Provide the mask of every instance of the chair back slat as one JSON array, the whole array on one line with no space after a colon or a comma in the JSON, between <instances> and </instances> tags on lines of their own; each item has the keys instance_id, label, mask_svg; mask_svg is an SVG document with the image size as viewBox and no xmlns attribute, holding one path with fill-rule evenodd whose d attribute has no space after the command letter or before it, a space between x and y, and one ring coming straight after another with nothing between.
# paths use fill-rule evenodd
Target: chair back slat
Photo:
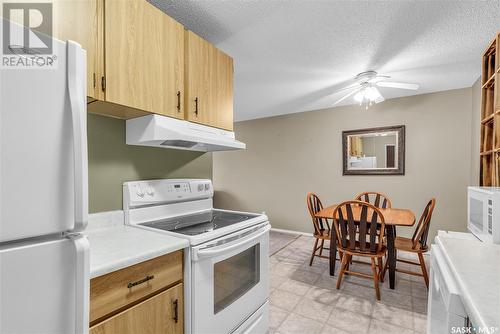
<instances>
[{"instance_id":1,"label":"chair back slat","mask_svg":"<svg viewBox=\"0 0 500 334\"><path fill-rule=\"evenodd\" d=\"M359 228L359 236L358 241L359 239L359 245L361 250L366 250L366 246L367 228L367 224L361 222L365 222L367 221L368 209L366 206L362 206L364 207L361 207L360 221Z\"/></svg>"},{"instance_id":2,"label":"chair back slat","mask_svg":"<svg viewBox=\"0 0 500 334\"><path fill-rule=\"evenodd\" d=\"M370 203L370 197L368 193L365 193L364 196L364 201L368 203Z\"/></svg>"},{"instance_id":3,"label":"chair back slat","mask_svg":"<svg viewBox=\"0 0 500 334\"><path fill-rule=\"evenodd\" d=\"M356 233L357 227L354 221L353 212L352 213L352 208L349 204L346 208L348 223L348 230L349 240L356 240ZM351 242L349 243L351 251L356 249L356 247L355 243Z\"/></svg>"},{"instance_id":4,"label":"chair back slat","mask_svg":"<svg viewBox=\"0 0 500 334\"><path fill-rule=\"evenodd\" d=\"M360 194L355 197L356 200L362 201L373 204L375 207L380 208L391 208L391 202L389 198L384 194L377 192L365 192ZM373 201L370 199L373 198Z\"/></svg>"},{"instance_id":5,"label":"chair back slat","mask_svg":"<svg viewBox=\"0 0 500 334\"><path fill-rule=\"evenodd\" d=\"M337 233L336 243L338 248L352 252L369 253L376 253L381 250L383 243L383 238L385 231L385 221L383 216L379 209L368 202L354 200L341 203L335 209L333 213L334 228Z\"/></svg>"},{"instance_id":6,"label":"chair back slat","mask_svg":"<svg viewBox=\"0 0 500 334\"><path fill-rule=\"evenodd\" d=\"M427 239L431 220L436 201L433 197L427 204L420 218L417 226L412 237L412 244L413 249L417 249L419 242L422 248L427 248Z\"/></svg>"},{"instance_id":7,"label":"chair back slat","mask_svg":"<svg viewBox=\"0 0 500 334\"><path fill-rule=\"evenodd\" d=\"M315 235L321 235L325 232L329 233L330 229L330 226L327 219L315 217L318 212L324 208L321 201L317 195L313 193L308 193L306 199L309 212L311 216L312 222L314 227L314 231Z\"/></svg>"},{"instance_id":8,"label":"chair back slat","mask_svg":"<svg viewBox=\"0 0 500 334\"><path fill-rule=\"evenodd\" d=\"M348 235L347 228L347 223L345 219L344 218L344 213L341 211L339 211L339 218L340 232L337 225L337 237L341 239L339 239L342 246L342 248L346 249L347 247L347 233Z\"/></svg>"},{"instance_id":9,"label":"chair back slat","mask_svg":"<svg viewBox=\"0 0 500 334\"><path fill-rule=\"evenodd\" d=\"M377 250L376 240L377 234L377 222L378 218L377 213L376 211L373 211L372 216L372 218L370 222L370 251L372 252L376 252ZM383 233L383 229L381 232Z\"/></svg>"},{"instance_id":10,"label":"chair back slat","mask_svg":"<svg viewBox=\"0 0 500 334\"><path fill-rule=\"evenodd\" d=\"M427 240L430 224L430 219L429 222L424 230L420 239L420 241L421 245L425 248L427 248Z\"/></svg>"}]
</instances>

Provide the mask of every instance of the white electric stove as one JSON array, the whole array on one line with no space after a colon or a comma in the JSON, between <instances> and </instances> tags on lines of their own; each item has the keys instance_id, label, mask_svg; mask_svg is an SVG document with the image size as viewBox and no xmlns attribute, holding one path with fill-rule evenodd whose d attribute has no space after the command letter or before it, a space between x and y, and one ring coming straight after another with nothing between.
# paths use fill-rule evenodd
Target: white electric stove
<instances>
[{"instance_id":1,"label":"white electric stove","mask_svg":"<svg viewBox=\"0 0 500 334\"><path fill-rule=\"evenodd\" d=\"M270 225L266 214L261 214L213 209L213 188L211 180L201 179L167 179L161 180L138 181L123 183L123 202L126 224L154 231L188 239L191 246L185 253L185 333L243 333L248 334L267 333L269 310L268 301L269 288L268 284L269 236Z\"/></svg>"}]
</instances>

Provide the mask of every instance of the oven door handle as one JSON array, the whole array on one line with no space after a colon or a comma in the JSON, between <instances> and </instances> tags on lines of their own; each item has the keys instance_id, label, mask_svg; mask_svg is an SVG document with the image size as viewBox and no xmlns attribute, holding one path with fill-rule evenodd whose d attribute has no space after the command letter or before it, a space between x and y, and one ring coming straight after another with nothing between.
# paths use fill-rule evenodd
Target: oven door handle
<instances>
[{"instance_id":1,"label":"oven door handle","mask_svg":"<svg viewBox=\"0 0 500 334\"><path fill-rule=\"evenodd\" d=\"M199 249L193 249L193 260L196 261L202 259L218 256L218 255L243 247L248 244L253 242L260 237L268 232L271 228L269 224L259 230L248 235L243 238L235 240L235 241L230 243L230 244L213 247L207 247Z\"/></svg>"}]
</instances>

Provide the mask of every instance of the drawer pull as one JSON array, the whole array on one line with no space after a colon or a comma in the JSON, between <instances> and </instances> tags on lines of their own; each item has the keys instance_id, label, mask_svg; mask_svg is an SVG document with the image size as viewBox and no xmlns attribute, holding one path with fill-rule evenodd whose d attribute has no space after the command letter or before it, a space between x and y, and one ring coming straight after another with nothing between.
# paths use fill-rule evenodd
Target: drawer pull
<instances>
[{"instance_id":1,"label":"drawer pull","mask_svg":"<svg viewBox=\"0 0 500 334\"><path fill-rule=\"evenodd\" d=\"M178 313L178 299L175 299L173 302L173 321L174 319L175 323L178 323L178 318L179 320Z\"/></svg>"},{"instance_id":2,"label":"drawer pull","mask_svg":"<svg viewBox=\"0 0 500 334\"><path fill-rule=\"evenodd\" d=\"M194 101L195 103L195 110L194 112L197 118L198 115L198 97L196 97Z\"/></svg>"},{"instance_id":3,"label":"drawer pull","mask_svg":"<svg viewBox=\"0 0 500 334\"><path fill-rule=\"evenodd\" d=\"M129 289L135 286L139 285L148 281L154 279L154 275L147 275L146 277L137 281L133 282L129 282L127 286Z\"/></svg>"}]
</instances>

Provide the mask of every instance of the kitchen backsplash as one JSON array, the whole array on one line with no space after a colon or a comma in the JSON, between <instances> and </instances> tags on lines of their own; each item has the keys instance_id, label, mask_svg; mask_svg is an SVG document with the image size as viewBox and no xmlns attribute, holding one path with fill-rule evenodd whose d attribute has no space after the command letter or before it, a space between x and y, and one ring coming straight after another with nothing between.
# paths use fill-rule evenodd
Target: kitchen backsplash
<instances>
[{"instance_id":1,"label":"kitchen backsplash","mask_svg":"<svg viewBox=\"0 0 500 334\"><path fill-rule=\"evenodd\" d=\"M88 144L89 166L89 209L91 213L116 210L122 209L122 185L125 181L149 179L170 178L212 178L212 154L188 151L125 145L125 121L89 114L88 119Z\"/></svg>"}]
</instances>

